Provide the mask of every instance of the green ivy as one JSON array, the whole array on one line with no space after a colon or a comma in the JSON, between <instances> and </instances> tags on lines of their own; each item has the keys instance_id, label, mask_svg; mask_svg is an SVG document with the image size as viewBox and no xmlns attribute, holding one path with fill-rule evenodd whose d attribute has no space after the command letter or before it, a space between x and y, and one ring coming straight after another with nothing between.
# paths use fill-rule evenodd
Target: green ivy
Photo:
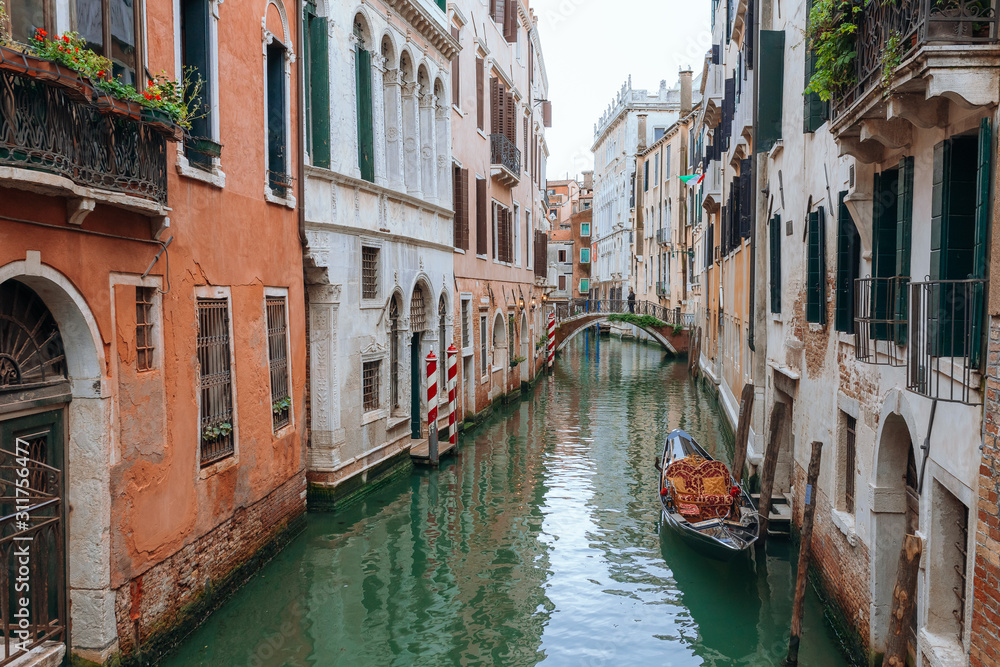
<instances>
[{"instance_id":1,"label":"green ivy","mask_svg":"<svg viewBox=\"0 0 1000 667\"><path fill-rule=\"evenodd\" d=\"M888 38L885 47L880 82L884 96L888 95L889 86L890 86L896 69L902 61L902 39L899 31L893 31Z\"/></svg>"},{"instance_id":2,"label":"green ivy","mask_svg":"<svg viewBox=\"0 0 1000 667\"><path fill-rule=\"evenodd\" d=\"M510 359L510 367L515 367L522 362L526 361L526 358L521 356L515 356Z\"/></svg>"},{"instance_id":3,"label":"green ivy","mask_svg":"<svg viewBox=\"0 0 1000 667\"><path fill-rule=\"evenodd\" d=\"M645 328L658 328L666 326L666 323L653 316L647 315L640 316L633 314L613 314L608 316L608 321L613 322L619 322L626 323Z\"/></svg>"},{"instance_id":4,"label":"green ivy","mask_svg":"<svg viewBox=\"0 0 1000 667\"><path fill-rule=\"evenodd\" d=\"M207 426L203 429L202 436L203 441L208 442L213 442L219 438L228 436L232 431L232 425L229 423L219 423L221 424Z\"/></svg>"},{"instance_id":5,"label":"green ivy","mask_svg":"<svg viewBox=\"0 0 1000 667\"><path fill-rule=\"evenodd\" d=\"M274 414L278 414L285 410L289 408L291 404L291 400L290 396L286 396L278 401L272 404L272 411Z\"/></svg>"},{"instance_id":6,"label":"green ivy","mask_svg":"<svg viewBox=\"0 0 1000 667\"><path fill-rule=\"evenodd\" d=\"M815 0L810 11L807 32L807 48L812 49L815 69L804 93L817 93L822 101L827 101L840 91L855 83L856 38L858 16L868 0Z\"/></svg>"}]
</instances>

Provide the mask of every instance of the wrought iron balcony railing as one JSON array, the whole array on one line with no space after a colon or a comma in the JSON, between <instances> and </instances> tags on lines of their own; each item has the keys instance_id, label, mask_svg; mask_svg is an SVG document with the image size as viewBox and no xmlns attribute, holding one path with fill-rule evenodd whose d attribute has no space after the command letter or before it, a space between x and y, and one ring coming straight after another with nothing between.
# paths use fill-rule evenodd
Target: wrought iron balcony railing
<instances>
[{"instance_id":1,"label":"wrought iron balcony railing","mask_svg":"<svg viewBox=\"0 0 1000 667\"><path fill-rule=\"evenodd\" d=\"M502 134L490 134L491 154L491 164L502 166L512 173L516 178L520 178L521 160L521 152L511 140L506 136Z\"/></svg>"},{"instance_id":2,"label":"wrought iron balcony railing","mask_svg":"<svg viewBox=\"0 0 1000 667\"><path fill-rule=\"evenodd\" d=\"M907 294L908 277L895 276L882 278L865 278L855 280L855 298L854 329L856 358L862 362L877 365L900 366L906 363L900 347L906 343L907 323Z\"/></svg>"},{"instance_id":3,"label":"wrought iron balcony railing","mask_svg":"<svg viewBox=\"0 0 1000 667\"><path fill-rule=\"evenodd\" d=\"M670 235L670 230L666 228L659 228L656 233L656 240L658 244L665 245L669 244L671 242Z\"/></svg>"},{"instance_id":4,"label":"wrought iron balcony railing","mask_svg":"<svg viewBox=\"0 0 1000 667\"><path fill-rule=\"evenodd\" d=\"M910 283L910 318L907 366L907 386L909 390L929 398L975 405L983 402L978 393L984 342L987 337L983 312L987 281L982 279L961 280L945 280Z\"/></svg>"},{"instance_id":5,"label":"wrought iron balcony railing","mask_svg":"<svg viewBox=\"0 0 1000 667\"><path fill-rule=\"evenodd\" d=\"M961 44L997 42L998 38L997 0L894 0L890 2L866 2L858 16L856 37L855 82L833 101L832 114L835 119L878 86L883 74L884 59L890 51L890 39L898 40L900 61L904 60L919 48L930 43Z\"/></svg>"},{"instance_id":6,"label":"wrought iron balcony railing","mask_svg":"<svg viewBox=\"0 0 1000 667\"><path fill-rule=\"evenodd\" d=\"M61 176L78 185L119 193L155 202L161 205L167 205L167 179L166 138L148 124L132 118L103 113L91 103L74 99L62 88L46 84L40 80L8 71L0 72L0 165Z\"/></svg>"}]
</instances>

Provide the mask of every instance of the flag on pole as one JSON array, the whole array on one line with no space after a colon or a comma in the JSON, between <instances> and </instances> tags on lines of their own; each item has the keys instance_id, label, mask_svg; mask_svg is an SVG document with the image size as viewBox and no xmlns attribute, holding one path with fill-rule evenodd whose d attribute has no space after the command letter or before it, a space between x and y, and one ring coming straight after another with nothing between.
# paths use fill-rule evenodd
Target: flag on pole
<instances>
[{"instance_id":1,"label":"flag on pole","mask_svg":"<svg viewBox=\"0 0 1000 667\"><path fill-rule=\"evenodd\" d=\"M688 184L690 181L698 177L698 175L696 174L693 174L689 175L685 175L679 176L679 178L684 184Z\"/></svg>"}]
</instances>

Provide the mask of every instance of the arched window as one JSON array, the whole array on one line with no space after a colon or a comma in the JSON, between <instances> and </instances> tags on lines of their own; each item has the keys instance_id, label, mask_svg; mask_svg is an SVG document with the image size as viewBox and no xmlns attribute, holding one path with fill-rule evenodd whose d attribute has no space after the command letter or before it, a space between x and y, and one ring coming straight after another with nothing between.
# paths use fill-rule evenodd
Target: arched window
<instances>
[{"instance_id":1,"label":"arched window","mask_svg":"<svg viewBox=\"0 0 1000 667\"><path fill-rule=\"evenodd\" d=\"M371 55L366 46L366 31L360 14L355 17L354 34L357 41L355 61L356 65L356 90L358 137L358 161L361 177L366 180L374 183L374 140L372 116L372 82Z\"/></svg>"},{"instance_id":2,"label":"arched window","mask_svg":"<svg viewBox=\"0 0 1000 667\"><path fill-rule=\"evenodd\" d=\"M494 368L502 368L506 362L506 351L507 346L506 337L506 329L504 319L502 315L498 315L494 320L493 335L493 364Z\"/></svg>"},{"instance_id":3,"label":"arched window","mask_svg":"<svg viewBox=\"0 0 1000 667\"><path fill-rule=\"evenodd\" d=\"M438 319L440 355L440 360L439 362L442 372L439 376L439 387L447 387L441 381L446 379L447 375L446 369L447 365L447 347L446 330L447 304L444 294L442 294L439 301L438 315Z\"/></svg>"},{"instance_id":4,"label":"arched window","mask_svg":"<svg viewBox=\"0 0 1000 667\"><path fill-rule=\"evenodd\" d=\"M316 5L307 2L304 16L305 26L305 78L308 90L306 111L307 149L313 166L329 168L331 164L330 135L329 45L328 22L327 17L317 15Z\"/></svg>"},{"instance_id":5,"label":"arched window","mask_svg":"<svg viewBox=\"0 0 1000 667\"><path fill-rule=\"evenodd\" d=\"M393 296L390 302L389 309L390 334L389 338L390 354L390 405L393 410L399 408L399 302L398 297Z\"/></svg>"},{"instance_id":6,"label":"arched window","mask_svg":"<svg viewBox=\"0 0 1000 667\"><path fill-rule=\"evenodd\" d=\"M395 49L389 34L382 37L381 54L385 62L386 74L383 79L383 116L385 145L386 172L390 185L397 187L402 183L401 162L401 131L399 126L400 108L400 72L397 68Z\"/></svg>"},{"instance_id":7,"label":"arched window","mask_svg":"<svg viewBox=\"0 0 1000 667\"><path fill-rule=\"evenodd\" d=\"M20 391L32 385L49 383L55 379L63 379L67 377L66 361L60 332L54 318L40 297L28 286L16 280L9 280L0 285L0 391L10 389Z\"/></svg>"},{"instance_id":8,"label":"arched window","mask_svg":"<svg viewBox=\"0 0 1000 667\"><path fill-rule=\"evenodd\" d=\"M427 322L425 312L424 290L420 284L415 287L411 297L410 312L410 316L411 332L416 333L425 331Z\"/></svg>"}]
</instances>

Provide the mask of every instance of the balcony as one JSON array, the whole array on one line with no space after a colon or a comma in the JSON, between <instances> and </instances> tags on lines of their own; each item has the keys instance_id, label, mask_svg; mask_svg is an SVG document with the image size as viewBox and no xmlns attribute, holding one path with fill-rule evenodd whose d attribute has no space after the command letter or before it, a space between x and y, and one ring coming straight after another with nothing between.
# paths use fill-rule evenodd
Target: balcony
<instances>
[{"instance_id":1,"label":"balcony","mask_svg":"<svg viewBox=\"0 0 1000 667\"><path fill-rule=\"evenodd\" d=\"M928 281L910 284L910 305L911 311L907 360L907 389L931 399L975 405L983 403L980 389L984 342L987 337L983 315L987 281L982 279Z\"/></svg>"},{"instance_id":2,"label":"balcony","mask_svg":"<svg viewBox=\"0 0 1000 667\"><path fill-rule=\"evenodd\" d=\"M906 344L907 322L907 293L908 277L895 276L883 278L867 278L855 280L855 309L854 320L855 352L856 358L863 363L898 367L905 364L901 346Z\"/></svg>"},{"instance_id":3,"label":"balcony","mask_svg":"<svg viewBox=\"0 0 1000 667\"><path fill-rule=\"evenodd\" d=\"M502 186L511 187L517 185L520 179L521 159L521 152L509 138L501 134L490 134L491 154L491 176L497 180Z\"/></svg>"},{"instance_id":4,"label":"balcony","mask_svg":"<svg viewBox=\"0 0 1000 667\"><path fill-rule=\"evenodd\" d=\"M154 217L164 217L167 210L167 171L166 148L169 128L159 127L134 105L111 99L95 91L83 79L60 72L50 78L43 78L28 66L17 72L0 54L0 87L3 103L0 107L0 185L45 194L68 197L78 203L70 221L79 225L96 201Z\"/></svg>"},{"instance_id":5,"label":"balcony","mask_svg":"<svg viewBox=\"0 0 1000 667\"><path fill-rule=\"evenodd\" d=\"M663 245L670 245L671 241L670 236L670 230L666 228L661 228L656 231L656 240L658 244Z\"/></svg>"},{"instance_id":6,"label":"balcony","mask_svg":"<svg viewBox=\"0 0 1000 667\"><path fill-rule=\"evenodd\" d=\"M662 297L666 297L670 295L670 287L669 282L663 281L657 281L656 284L656 292L657 296Z\"/></svg>"},{"instance_id":7,"label":"balcony","mask_svg":"<svg viewBox=\"0 0 1000 667\"><path fill-rule=\"evenodd\" d=\"M865 163L881 162L889 152L911 144L913 127L928 128L946 124L951 104L966 109L995 105L1000 102L996 81L1000 67L1000 51L996 0L898 0L894 2L869 2L858 15L854 84L837 96L831 107L831 130L840 144L841 154L851 155ZM899 65L890 72L884 72L886 55L898 56Z\"/></svg>"}]
</instances>

